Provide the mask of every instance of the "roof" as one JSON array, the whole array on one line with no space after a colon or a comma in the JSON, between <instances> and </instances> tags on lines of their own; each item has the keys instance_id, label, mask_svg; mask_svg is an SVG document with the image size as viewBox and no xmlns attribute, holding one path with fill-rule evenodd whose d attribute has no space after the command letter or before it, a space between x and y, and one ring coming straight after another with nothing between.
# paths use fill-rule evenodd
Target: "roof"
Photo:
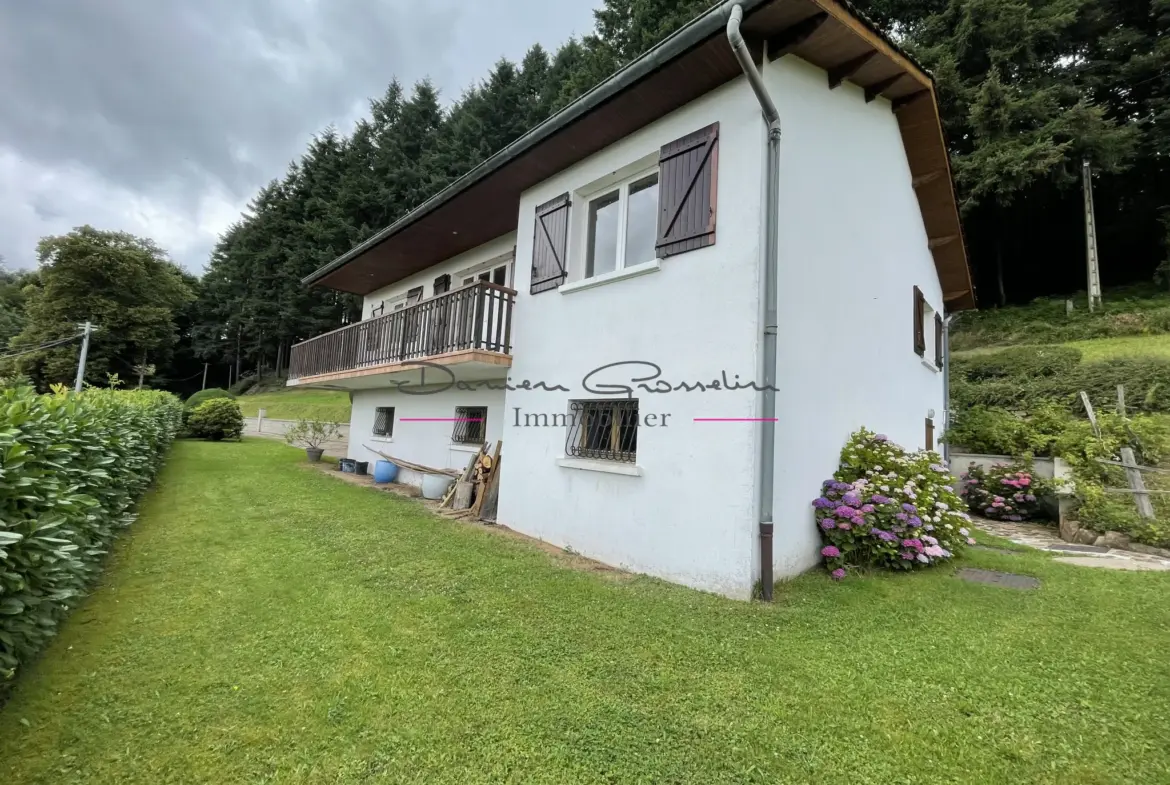
<instances>
[{"instance_id":1,"label":"roof","mask_svg":"<svg viewBox=\"0 0 1170 785\"><path fill-rule=\"evenodd\" d=\"M514 230L520 195L526 190L742 74L724 34L729 3L707 11L618 72L381 231L306 277L303 282L363 295ZM850 81L866 90L866 101L882 95L893 103L947 308L953 310L974 307L975 302L933 81L928 72L878 30L868 19L842 0L738 0L745 13L741 31L758 56L766 49L770 60L791 53L827 71L831 82Z\"/></svg>"}]
</instances>

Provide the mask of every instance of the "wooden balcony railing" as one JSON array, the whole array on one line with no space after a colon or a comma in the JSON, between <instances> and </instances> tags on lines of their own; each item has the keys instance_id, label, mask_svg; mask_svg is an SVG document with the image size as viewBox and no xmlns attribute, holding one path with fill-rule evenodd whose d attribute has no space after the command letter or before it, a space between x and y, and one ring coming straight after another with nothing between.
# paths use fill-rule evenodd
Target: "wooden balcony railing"
<instances>
[{"instance_id":1,"label":"wooden balcony railing","mask_svg":"<svg viewBox=\"0 0 1170 785\"><path fill-rule=\"evenodd\" d=\"M478 283L431 298L400 310L340 328L294 345L290 357L289 378L294 379L351 371L465 350L478 350L510 354L511 314L516 291L486 281Z\"/></svg>"}]
</instances>

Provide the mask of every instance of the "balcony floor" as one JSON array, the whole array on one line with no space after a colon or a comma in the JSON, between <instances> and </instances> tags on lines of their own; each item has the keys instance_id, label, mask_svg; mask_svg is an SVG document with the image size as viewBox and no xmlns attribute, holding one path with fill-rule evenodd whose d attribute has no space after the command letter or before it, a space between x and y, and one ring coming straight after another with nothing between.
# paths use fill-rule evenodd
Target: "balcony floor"
<instances>
[{"instance_id":1,"label":"balcony floor","mask_svg":"<svg viewBox=\"0 0 1170 785\"><path fill-rule=\"evenodd\" d=\"M392 384L406 386L439 385L462 381L481 381L505 378L512 363L512 355L476 349L467 349L405 361L373 365L331 373L288 379L287 387L326 387L336 389L374 389Z\"/></svg>"}]
</instances>

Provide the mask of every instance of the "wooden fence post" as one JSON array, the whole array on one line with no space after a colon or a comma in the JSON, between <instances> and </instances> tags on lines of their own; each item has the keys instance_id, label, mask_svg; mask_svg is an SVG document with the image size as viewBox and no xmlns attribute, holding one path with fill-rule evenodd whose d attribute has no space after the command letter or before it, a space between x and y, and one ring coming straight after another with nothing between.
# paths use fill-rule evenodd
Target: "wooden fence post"
<instances>
[{"instance_id":1,"label":"wooden fence post","mask_svg":"<svg viewBox=\"0 0 1170 785\"><path fill-rule=\"evenodd\" d=\"M1102 433L1100 427L1097 421L1093 407L1088 395L1086 391L1080 391L1080 397L1085 408L1093 430L1097 438L1101 439Z\"/></svg>"},{"instance_id":2,"label":"wooden fence post","mask_svg":"<svg viewBox=\"0 0 1170 785\"><path fill-rule=\"evenodd\" d=\"M1139 514L1142 518L1153 519L1155 515L1150 496L1146 488L1132 448L1128 447L1121 447L1120 453L1130 487L1133 493Z\"/></svg>"},{"instance_id":3,"label":"wooden fence post","mask_svg":"<svg viewBox=\"0 0 1170 785\"><path fill-rule=\"evenodd\" d=\"M1125 398L1125 388L1123 384L1119 384L1117 387L1117 411L1120 416L1127 417L1126 403Z\"/></svg>"}]
</instances>

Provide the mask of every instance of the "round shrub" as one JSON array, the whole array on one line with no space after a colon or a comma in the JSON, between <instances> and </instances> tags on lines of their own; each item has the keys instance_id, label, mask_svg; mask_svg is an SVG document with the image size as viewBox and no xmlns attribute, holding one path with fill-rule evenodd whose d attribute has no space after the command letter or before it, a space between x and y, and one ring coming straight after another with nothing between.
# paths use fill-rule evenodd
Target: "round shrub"
<instances>
[{"instance_id":1,"label":"round shrub","mask_svg":"<svg viewBox=\"0 0 1170 785\"><path fill-rule=\"evenodd\" d=\"M853 435L842 451L839 471L822 485L822 495L811 503L824 543L821 553L833 578L843 579L851 567L864 566L903 570L925 567L951 559L974 541L968 529L969 516L961 510L962 502L950 486L951 475L938 454L926 451L909 453L884 436L862 429Z\"/></svg>"},{"instance_id":2,"label":"round shrub","mask_svg":"<svg viewBox=\"0 0 1170 785\"><path fill-rule=\"evenodd\" d=\"M967 481L962 493L970 512L995 520L1018 522L1043 517L1041 497L1044 491L1044 483L1032 473L1030 467L1022 464L996 464L988 471L973 462L962 478Z\"/></svg>"},{"instance_id":3,"label":"round shrub","mask_svg":"<svg viewBox=\"0 0 1170 785\"><path fill-rule=\"evenodd\" d=\"M221 388L209 388L197 392L190 396L186 402L186 406L193 409L205 401L218 398L233 398L231 393Z\"/></svg>"},{"instance_id":4,"label":"round shrub","mask_svg":"<svg viewBox=\"0 0 1170 785\"><path fill-rule=\"evenodd\" d=\"M187 425L189 431L192 436L218 441L227 438L240 438L243 428L243 418L238 403L230 398L215 398L198 405L190 414Z\"/></svg>"},{"instance_id":5,"label":"round shrub","mask_svg":"<svg viewBox=\"0 0 1170 785\"><path fill-rule=\"evenodd\" d=\"M234 395L240 395L245 393L255 386L258 380L256 376L248 376L242 378L230 386L230 392Z\"/></svg>"}]
</instances>

